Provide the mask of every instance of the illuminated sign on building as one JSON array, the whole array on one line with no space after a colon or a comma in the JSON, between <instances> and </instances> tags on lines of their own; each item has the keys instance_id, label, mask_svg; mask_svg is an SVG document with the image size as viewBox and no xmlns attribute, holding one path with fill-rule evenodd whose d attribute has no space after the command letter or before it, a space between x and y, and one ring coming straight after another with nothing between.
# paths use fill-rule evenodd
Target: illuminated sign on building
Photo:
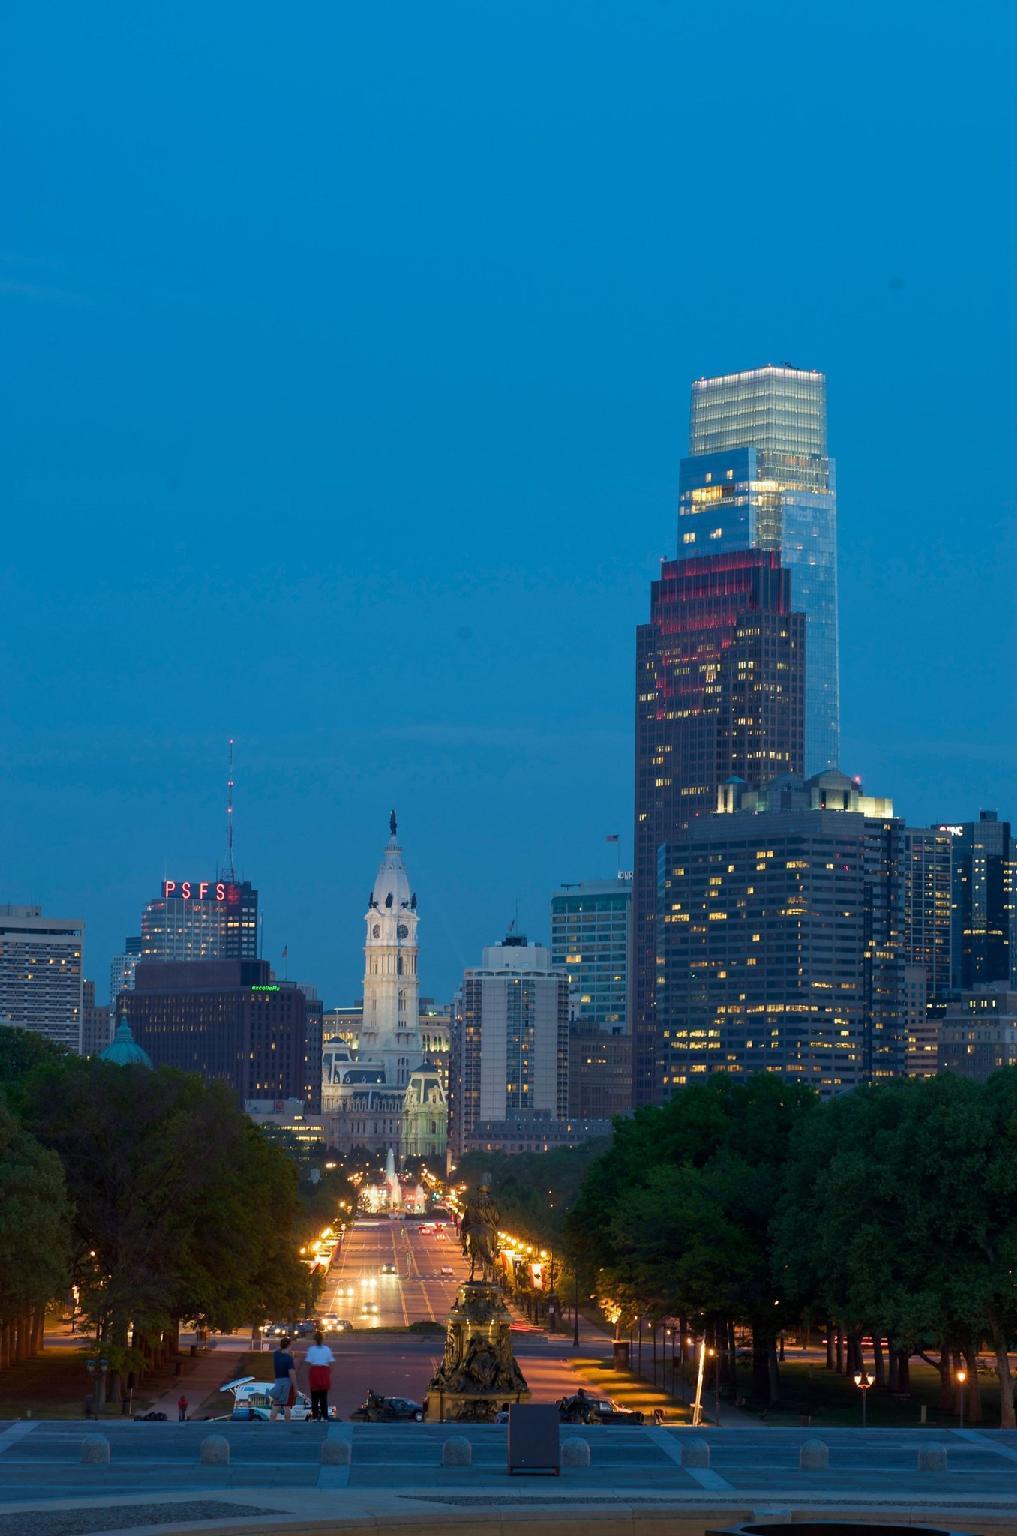
<instances>
[{"instance_id":1,"label":"illuminated sign on building","mask_svg":"<svg viewBox=\"0 0 1017 1536\"><path fill-rule=\"evenodd\" d=\"M226 902L229 906L239 904L241 897L240 887L232 882L185 881L166 880L162 881L162 894L164 898L174 898L189 900Z\"/></svg>"}]
</instances>

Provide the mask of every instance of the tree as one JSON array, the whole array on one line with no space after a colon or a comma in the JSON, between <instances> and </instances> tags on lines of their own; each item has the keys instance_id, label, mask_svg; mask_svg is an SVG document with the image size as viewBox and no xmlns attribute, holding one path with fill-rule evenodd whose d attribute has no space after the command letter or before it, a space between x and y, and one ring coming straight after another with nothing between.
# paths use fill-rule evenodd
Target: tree
<instances>
[{"instance_id":1,"label":"tree","mask_svg":"<svg viewBox=\"0 0 1017 1536\"><path fill-rule=\"evenodd\" d=\"M753 1337L753 1395L764 1401L775 1400L777 1384L776 1337L784 1314L779 1275L774 1268L770 1227L780 1199L794 1127L817 1111L818 1101L810 1089L761 1073L741 1083L721 1074L680 1090L661 1109L646 1109L619 1125L614 1144L594 1166L571 1219L576 1238L599 1263L611 1288L631 1306L679 1316L695 1313L715 1329L718 1349L729 1352L731 1322L748 1325Z\"/></svg>"},{"instance_id":2,"label":"tree","mask_svg":"<svg viewBox=\"0 0 1017 1536\"><path fill-rule=\"evenodd\" d=\"M95 1323L97 1341L123 1364L132 1345L147 1356L158 1353L183 1317L223 1328L262 1321L267 1314L299 1305L307 1280L295 1252L296 1173L291 1164L236 1107L225 1085L170 1071L76 1059L62 1071L58 1092L34 1092L30 1109L33 1127L62 1160L72 1201L83 1306Z\"/></svg>"},{"instance_id":3,"label":"tree","mask_svg":"<svg viewBox=\"0 0 1017 1536\"><path fill-rule=\"evenodd\" d=\"M22 1358L39 1344L41 1319L46 1305L69 1285L70 1215L60 1160L19 1124L0 1096L0 1365L7 1364L13 1355Z\"/></svg>"}]
</instances>

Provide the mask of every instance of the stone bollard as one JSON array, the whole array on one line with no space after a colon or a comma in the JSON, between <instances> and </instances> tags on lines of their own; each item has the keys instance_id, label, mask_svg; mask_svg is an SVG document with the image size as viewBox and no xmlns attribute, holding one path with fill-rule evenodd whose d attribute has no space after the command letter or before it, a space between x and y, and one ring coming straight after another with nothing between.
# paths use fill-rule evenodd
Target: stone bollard
<instances>
[{"instance_id":1,"label":"stone bollard","mask_svg":"<svg viewBox=\"0 0 1017 1536\"><path fill-rule=\"evenodd\" d=\"M347 1466L351 1464L352 1456L352 1446L349 1441L337 1439L327 1439L321 1444L320 1459L322 1465L337 1466Z\"/></svg>"},{"instance_id":2,"label":"stone bollard","mask_svg":"<svg viewBox=\"0 0 1017 1536\"><path fill-rule=\"evenodd\" d=\"M920 1448L917 1455L917 1470L921 1472L946 1472L948 1464L948 1453L946 1444L936 1443L931 1443Z\"/></svg>"},{"instance_id":3,"label":"stone bollard","mask_svg":"<svg viewBox=\"0 0 1017 1536\"><path fill-rule=\"evenodd\" d=\"M452 1436L444 1441L442 1447L441 1466L470 1466L472 1461L472 1448L469 1440L461 1436Z\"/></svg>"},{"instance_id":4,"label":"stone bollard","mask_svg":"<svg viewBox=\"0 0 1017 1536\"><path fill-rule=\"evenodd\" d=\"M228 1466L230 1462L230 1448L228 1440L224 1436L212 1434L201 1440L199 1455L200 1464L208 1466Z\"/></svg>"},{"instance_id":5,"label":"stone bollard","mask_svg":"<svg viewBox=\"0 0 1017 1536\"><path fill-rule=\"evenodd\" d=\"M800 1450L800 1470L826 1470L829 1466L829 1446L823 1441L816 1439L804 1441Z\"/></svg>"},{"instance_id":6,"label":"stone bollard","mask_svg":"<svg viewBox=\"0 0 1017 1536\"><path fill-rule=\"evenodd\" d=\"M101 1435L92 1435L82 1438L80 1452L81 1464L94 1465L110 1464L110 1444L107 1438Z\"/></svg>"},{"instance_id":7,"label":"stone bollard","mask_svg":"<svg viewBox=\"0 0 1017 1536\"><path fill-rule=\"evenodd\" d=\"M710 1448L707 1441L697 1438L680 1438L681 1465L685 1467L706 1469L710 1467Z\"/></svg>"},{"instance_id":8,"label":"stone bollard","mask_svg":"<svg viewBox=\"0 0 1017 1536\"><path fill-rule=\"evenodd\" d=\"M561 1466L566 1467L589 1467L591 1462L591 1450L588 1442L580 1437L571 1437L564 1440L561 1446Z\"/></svg>"}]
</instances>

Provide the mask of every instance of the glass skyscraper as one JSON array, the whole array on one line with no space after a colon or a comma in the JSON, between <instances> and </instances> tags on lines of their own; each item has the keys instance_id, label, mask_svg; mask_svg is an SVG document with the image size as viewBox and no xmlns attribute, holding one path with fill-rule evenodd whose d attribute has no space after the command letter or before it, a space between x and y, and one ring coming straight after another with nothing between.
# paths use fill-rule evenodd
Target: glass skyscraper
<instances>
[{"instance_id":1,"label":"glass skyscraper","mask_svg":"<svg viewBox=\"0 0 1017 1536\"><path fill-rule=\"evenodd\" d=\"M827 452L825 376L819 372L769 365L760 369L697 380L692 384L689 453L680 468L678 552L681 557L722 554L752 548L778 552L783 567L791 573L791 604L806 615L805 670L805 772L814 775L839 761L839 699L835 467Z\"/></svg>"}]
</instances>

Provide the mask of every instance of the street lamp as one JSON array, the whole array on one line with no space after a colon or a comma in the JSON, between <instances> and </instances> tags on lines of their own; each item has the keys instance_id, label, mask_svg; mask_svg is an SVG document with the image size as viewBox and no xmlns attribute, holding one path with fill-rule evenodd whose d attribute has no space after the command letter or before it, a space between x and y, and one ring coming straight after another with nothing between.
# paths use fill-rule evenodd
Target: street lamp
<instances>
[{"instance_id":1,"label":"street lamp","mask_svg":"<svg viewBox=\"0 0 1017 1536\"><path fill-rule=\"evenodd\" d=\"M959 1426L962 1431L964 1427L965 1393L965 1389L967 1377L967 1369L960 1367L955 1370L955 1377L959 1390Z\"/></svg>"},{"instance_id":2,"label":"street lamp","mask_svg":"<svg viewBox=\"0 0 1017 1536\"><path fill-rule=\"evenodd\" d=\"M860 1389L862 1396L862 1426L864 1430L867 1426L867 1394L874 1382L874 1377L867 1372L863 1370L854 1374L855 1385Z\"/></svg>"}]
</instances>

